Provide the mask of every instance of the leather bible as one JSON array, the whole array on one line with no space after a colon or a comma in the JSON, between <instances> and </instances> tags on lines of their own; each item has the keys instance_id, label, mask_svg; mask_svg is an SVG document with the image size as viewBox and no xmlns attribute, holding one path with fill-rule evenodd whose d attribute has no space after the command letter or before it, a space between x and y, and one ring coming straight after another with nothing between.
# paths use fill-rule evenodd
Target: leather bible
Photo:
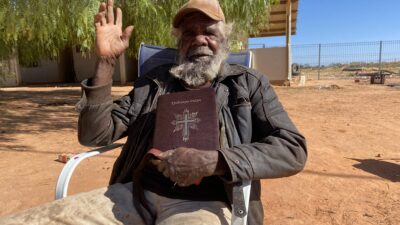
<instances>
[{"instance_id":1,"label":"leather bible","mask_svg":"<svg viewBox=\"0 0 400 225\"><path fill-rule=\"evenodd\" d=\"M177 92L160 96L158 99L156 115L155 128L153 140L153 148L164 151L181 147L187 147L205 150L215 150L219 148L219 133L215 92L212 88L205 88L203 89Z\"/></svg>"},{"instance_id":2,"label":"leather bible","mask_svg":"<svg viewBox=\"0 0 400 225\"><path fill-rule=\"evenodd\" d=\"M162 160L158 157L162 152L180 147L196 148L202 150L215 150L219 148L219 125L217 116L216 97L213 88L203 88L205 89L177 92L163 95L158 98L152 147L145 155L137 168L133 171L133 193L137 196L132 199L137 209L141 209L145 208L148 212L152 212L147 205L141 179L143 172L147 166L158 166ZM179 192L186 192L198 189L189 187L174 189L176 182L169 191L170 193ZM200 185L202 178L194 181L194 185ZM212 179L207 182L212 183ZM168 183L164 182L163 183L168 185ZM158 175L163 176L163 174Z\"/></svg>"}]
</instances>

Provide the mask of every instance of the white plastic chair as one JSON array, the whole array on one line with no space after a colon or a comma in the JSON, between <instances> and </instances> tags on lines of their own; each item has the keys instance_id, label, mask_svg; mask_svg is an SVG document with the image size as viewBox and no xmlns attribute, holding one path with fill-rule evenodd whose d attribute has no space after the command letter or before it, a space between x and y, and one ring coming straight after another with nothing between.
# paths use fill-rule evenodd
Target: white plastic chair
<instances>
[{"instance_id":1,"label":"white plastic chair","mask_svg":"<svg viewBox=\"0 0 400 225\"><path fill-rule=\"evenodd\" d=\"M177 63L178 56L177 50L175 49L149 45L142 43L139 50L138 71L138 75L140 76L150 71L151 69L164 64ZM67 198L69 181L76 167L85 159L123 146L123 144L115 143L104 147L97 148L91 151L78 154L74 156L66 163L59 176L56 186L55 195L55 199ZM246 51L244 52L240 52L230 53L226 63L243 65L250 68L252 64L252 55L250 51ZM243 181L242 185L245 203L246 212L248 212L251 186L251 181ZM232 206L232 214L231 225L247 225L247 214L242 218L236 216L234 206Z\"/></svg>"}]
</instances>

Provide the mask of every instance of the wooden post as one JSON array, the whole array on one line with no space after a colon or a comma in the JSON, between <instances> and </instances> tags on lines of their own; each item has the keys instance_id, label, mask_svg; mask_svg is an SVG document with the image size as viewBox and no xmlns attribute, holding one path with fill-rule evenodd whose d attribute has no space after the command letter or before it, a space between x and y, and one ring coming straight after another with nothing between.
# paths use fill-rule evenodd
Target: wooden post
<instances>
[{"instance_id":1,"label":"wooden post","mask_svg":"<svg viewBox=\"0 0 400 225\"><path fill-rule=\"evenodd\" d=\"M123 54L121 54L119 58L120 74L120 84L122 85L126 84L126 66L126 56L124 52ZM124 10L125 2L125 0L122 0L121 2L121 6L122 10Z\"/></svg>"},{"instance_id":2,"label":"wooden post","mask_svg":"<svg viewBox=\"0 0 400 225\"><path fill-rule=\"evenodd\" d=\"M13 74L15 74L16 85L18 86L22 84L21 74L20 69L18 55L18 51L16 47L14 47L10 55L9 62L9 70L13 72Z\"/></svg>"},{"instance_id":3,"label":"wooden post","mask_svg":"<svg viewBox=\"0 0 400 225\"><path fill-rule=\"evenodd\" d=\"M121 54L119 58L119 62L120 70L119 69L120 75L120 81L121 85L127 84L126 83L126 63L125 54Z\"/></svg>"},{"instance_id":4,"label":"wooden post","mask_svg":"<svg viewBox=\"0 0 400 225\"><path fill-rule=\"evenodd\" d=\"M74 49L70 46L66 47L60 51L60 54L58 60L58 64L59 82L68 83L73 83L77 81L78 81L75 70L75 67L73 53Z\"/></svg>"},{"instance_id":5,"label":"wooden post","mask_svg":"<svg viewBox=\"0 0 400 225\"><path fill-rule=\"evenodd\" d=\"M291 0L288 0L286 3L286 40L287 58L288 77L289 82L291 79L292 81L292 71L291 64L292 66L291 49L291 40L292 22L292 12L291 14L292 9L292 5Z\"/></svg>"}]
</instances>

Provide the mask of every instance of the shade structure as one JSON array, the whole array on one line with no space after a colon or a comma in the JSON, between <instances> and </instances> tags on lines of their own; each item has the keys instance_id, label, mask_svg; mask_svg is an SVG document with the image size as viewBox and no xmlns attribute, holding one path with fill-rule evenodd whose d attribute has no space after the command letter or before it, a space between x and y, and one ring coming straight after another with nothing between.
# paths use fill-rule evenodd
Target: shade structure
<instances>
[{"instance_id":1,"label":"shade structure","mask_svg":"<svg viewBox=\"0 0 400 225\"><path fill-rule=\"evenodd\" d=\"M291 2L288 0L280 0L279 4L273 5L269 13L269 20L267 25L265 29L260 30L257 35L250 35L250 37L262 37L281 36L286 36L287 22L288 24L287 18L290 13L291 21L291 35L296 34L296 30L298 10L299 0L291 0ZM290 7L287 6L291 3ZM291 10L288 9L291 8Z\"/></svg>"}]
</instances>

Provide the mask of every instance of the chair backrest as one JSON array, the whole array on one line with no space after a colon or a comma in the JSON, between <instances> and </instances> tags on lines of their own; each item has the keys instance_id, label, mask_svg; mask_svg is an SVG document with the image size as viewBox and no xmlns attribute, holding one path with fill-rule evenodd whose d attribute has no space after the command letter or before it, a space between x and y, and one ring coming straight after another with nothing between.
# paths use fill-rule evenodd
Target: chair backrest
<instances>
[{"instance_id":1,"label":"chair backrest","mask_svg":"<svg viewBox=\"0 0 400 225\"><path fill-rule=\"evenodd\" d=\"M139 48L138 63L138 73L139 77L145 74L155 67L166 64L177 64L178 60L178 53L177 49L150 45L142 43ZM228 55L227 63L232 64L237 64L245 66L250 68L252 61L252 55L250 51L244 51L240 52L233 52Z\"/></svg>"}]
</instances>

